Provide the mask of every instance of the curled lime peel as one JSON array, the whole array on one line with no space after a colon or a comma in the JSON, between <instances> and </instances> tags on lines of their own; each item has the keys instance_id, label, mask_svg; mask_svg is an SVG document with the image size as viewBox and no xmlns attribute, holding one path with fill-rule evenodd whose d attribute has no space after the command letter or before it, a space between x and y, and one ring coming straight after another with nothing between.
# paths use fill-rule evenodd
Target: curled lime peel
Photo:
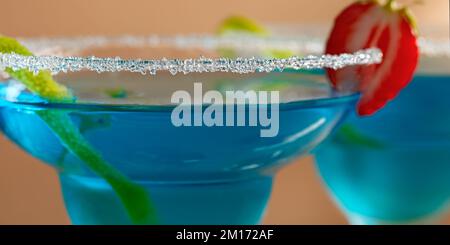
<instances>
[{"instance_id":1,"label":"curled lime peel","mask_svg":"<svg viewBox=\"0 0 450 245\"><path fill-rule=\"evenodd\" d=\"M32 72L24 69L18 70L14 70L11 68L6 68L5 70L10 76L16 80L21 82L32 92L49 101L59 101L57 102L66 101L73 101L74 99L69 90L65 86L58 83L52 79L52 74L48 71L39 71L35 74ZM0 52L5 53L15 53L20 55L31 56L32 54L31 52L14 39L8 37L0 36Z\"/></svg>"},{"instance_id":2,"label":"curled lime peel","mask_svg":"<svg viewBox=\"0 0 450 245\"><path fill-rule=\"evenodd\" d=\"M155 209L150 200L148 194L145 189L131 181L108 163L101 156L84 138L80 131L73 123L65 111L40 110L35 113L48 125L66 148L81 160L95 173L106 181L112 188L118 196L125 208L131 221L135 224L156 224L157 222ZM75 99L67 88L63 85L56 82L52 77L50 71L37 71L36 74L27 70L14 70L10 68L4 69L12 78L23 83L30 91L51 102L73 102ZM14 53L28 56L33 55L29 50L14 39L8 37L0 36L0 53Z\"/></svg>"},{"instance_id":3,"label":"curled lime peel","mask_svg":"<svg viewBox=\"0 0 450 245\"><path fill-rule=\"evenodd\" d=\"M68 149L87 165L92 171L107 181L116 193L125 207L133 223L138 224L152 224L156 223L156 219L155 210L150 201L146 190L140 186L135 184L123 175L104 160L100 154L96 152L84 138L77 128L73 126L72 122L68 115L64 112L60 111L41 110L36 112L47 124L58 137L66 148Z\"/></svg>"}]
</instances>

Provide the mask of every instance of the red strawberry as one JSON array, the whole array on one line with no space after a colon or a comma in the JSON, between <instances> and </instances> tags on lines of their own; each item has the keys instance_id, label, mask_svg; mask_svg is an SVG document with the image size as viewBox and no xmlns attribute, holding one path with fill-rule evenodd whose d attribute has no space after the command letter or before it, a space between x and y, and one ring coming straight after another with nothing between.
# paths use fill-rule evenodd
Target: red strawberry
<instances>
[{"instance_id":1,"label":"red strawberry","mask_svg":"<svg viewBox=\"0 0 450 245\"><path fill-rule=\"evenodd\" d=\"M370 1L360 1L349 6L335 19L335 23L327 43L326 52L330 54L350 53L363 49L377 47L383 52L383 59L382 64L366 66L355 66L337 70L328 70L327 72L333 86L338 89L355 89L363 93L358 104L358 115L368 115L372 114L384 106L388 101L392 99L411 81L419 59L419 53L413 20L406 8L396 8L393 0L389 0L383 5L378 1L372 0Z\"/></svg>"}]
</instances>

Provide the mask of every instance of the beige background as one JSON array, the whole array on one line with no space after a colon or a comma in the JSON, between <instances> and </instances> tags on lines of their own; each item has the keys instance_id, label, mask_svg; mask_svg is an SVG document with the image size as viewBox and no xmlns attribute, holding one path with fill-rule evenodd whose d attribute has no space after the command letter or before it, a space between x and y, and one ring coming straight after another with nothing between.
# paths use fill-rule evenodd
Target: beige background
<instances>
[{"instance_id":1,"label":"beige background","mask_svg":"<svg viewBox=\"0 0 450 245\"><path fill-rule=\"evenodd\" d=\"M49 36L98 34L133 34L211 32L222 19L232 14L241 14L263 22L286 24L321 24L330 25L334 16L352 0L256 0L246 1L230 0L224 1L200 0L180 1L144 0L0 0L0 33L15 36ZM53 170L29 156L0 136L0 224L68 224L69 221L65 213L58 182ZM311 157L297 161L283 170L277 177L272 198L265 222L273 224L346 224L345 219L331 202L315 174ZM424 0L425 4L413 6L423 33L437 32L442 36L448 36L449 27L448 23L449 13L448 0ZM450 223L449 217L444 223Z\"/></svg>"}]
</instances>

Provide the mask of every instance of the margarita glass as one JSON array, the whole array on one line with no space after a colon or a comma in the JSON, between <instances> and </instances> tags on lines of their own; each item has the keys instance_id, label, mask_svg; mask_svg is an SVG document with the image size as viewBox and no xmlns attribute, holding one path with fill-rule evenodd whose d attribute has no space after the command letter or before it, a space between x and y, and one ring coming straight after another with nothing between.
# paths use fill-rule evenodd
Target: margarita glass
<instances>
[{"instance_id":1,"label":"margarita glass","mask_svg":"<svg viewBox=\"0 0 450 245\"><path fill-rule=\"evenodd\" d=\"M450 92L450 70L449 59L450 51L448 42L421 39L419 43L422 51L420 66L413 81L403 90L397 98L372 117L361 118L353 114L338 132L316 150L317 168L331 194L353 224L411 224L435 222L439 216L448 210L450 202L450 133L449 129L450 117L450 100L448 96Z\"/></svg>"},{"instance_id":2,"label":"margarita glass","mask_svg":"<svg viewBox=\"0 0 450 245\"><path fill-rule=\"evenodd\" d=\"M217 57L217 49L232 48L248 55L255 54L272 46L283 45L284 41L252 40L250 47L248 38L221 38L205 36L149 37L125 37L112 38L99 37L21 40L38 56L27 57L1 53L1 67L36 70L47 69L53 71L56 80L70 89L77 101L73 103L46 101L30 92L18 81L5 78L0 87L0 127L6 136L33 156L54 167L58 172L66 207L73 224L133 224L137 223L168 224L255 224L260 222L270 195L273 177L277 170L295 157L307 153L323 140L354 106L358 94L333 91L321 73L300 71L325 67L339 68L348 65L362 65L380 62L381 55L376 49L338 56L310 56L303 59L294 57L287 59L244 58L211 60L206 58L191 59L201 54L210 57ZM221 127L215 126L175 127L170 116L176 106L170 98L178 90L192 91L193 83L201 83L204 90L215 90L223 94L229 90L277 90L280 96L279 104L269 103L266 109L276 107L279 115L279 133L274 137L261 137L262 126L241 126ZM240 109L249 115L262 105L251 103ZM186 105L190 109L204 111L207 104ZM136 221L136 215L151 215L151 219ZM92 158L83 158L85 152L96 152ZM54 126L65 119L65 125ZM93 55L98 57L81 58ZM169 60L163 56L177 59ZM141 189L146 197L142 198Z\"/></svg>"}]
</instances>

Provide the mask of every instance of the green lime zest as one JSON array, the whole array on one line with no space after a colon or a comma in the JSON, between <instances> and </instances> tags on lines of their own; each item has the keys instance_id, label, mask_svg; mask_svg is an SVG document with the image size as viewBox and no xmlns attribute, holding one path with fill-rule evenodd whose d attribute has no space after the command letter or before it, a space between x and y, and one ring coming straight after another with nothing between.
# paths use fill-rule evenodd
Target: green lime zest
<instances>
[{"instance_id":1,"label":"green lime zest","mask_svg":"<svg viewBox=\"0 0 450 245\"><path fill-rule=\"evenodd\" d=\"M254 21L248 18L241 16L232 16L227 18L220 24L220 25L217 32L219 35L224 35L230 32L244 32L254 34L260 36L268 36L270 35L268 31L261 25Z\"/></svg>"},{"instance_id":2,"label":"green lime zest","mask_svg":"<svg viewBox=\"0 0 450 245\"><path fill-rule=\"evenodd\" d=\"M339 129L336 134L337 139L346 143L349 143L375 149L381 149L385 147L385 145L380 141L369 136L363 134L353 126L349 124L343 124Z\"/></svg>"},{"instance_id":3,"label":"green lime zest","mask_svg":"<svg viewBox=\"0 0 450 245\"><path fill-rule=\"evenodd\" d=\"M101 156L84 138L81 132L73 123L65 111L40 110L35 113L48 125L66 148L81 160L95 173L106 181L116 193L124 206L131 221L135 224L157 224L155 209L150 201L148 194L145 189L131 181L108 163ZM76 100L64 85L57 83L52 77L50 71L40 71L36 74L27 70L15 70L8 68L4 70L13 78L23 83L32 92L49 101L56 102L68 102ZM14 39L8 37L0 36L0 53L14 53L27 56L33 55L31 52Z\"/></svg>"},{"instance_id":4,"label":"green lime zest","mask_svg":"<svg viewBox=\"0 0 450 245\"><path fill-rule=\"evenodd\" d=\"M222 21L217 30L217 34L223 36L234 33L246 33L261 37L268 37L272 34L262 25L251 19L241 16L231 16ZM287 58L292 56L294 54L289 50L279 50L272 49L264 51L264 55L269 57L276 58ZM220 49L219 51L222 56L229 57L235 57L237 56L235 51L230 49Z\"/></svg>"},{"instance_id":5,"label":"green lime zest","mask_svg":"<svg viewBox=\"0 0 450 245\"><path fill-rule=\"evenodd\" d=\"M80 119L79 131L82 133L97 129L110 127L111 125L111 116L106 114L92 115L86 115L82 114L84 115L79 115Z\"/></svg>"},{"instance_id":6,"label":"green lime zest","mask_svg":"<svg viewBox=\"0 0 450 245\"><path fill-rule=\"evenodd\" d=\"M128 91L122 88L113 88L115 89L110 89L106 91L106 94L112 98L119 99L123 98L127 98L128 96Z\"/></svg>"}]
</instances>

